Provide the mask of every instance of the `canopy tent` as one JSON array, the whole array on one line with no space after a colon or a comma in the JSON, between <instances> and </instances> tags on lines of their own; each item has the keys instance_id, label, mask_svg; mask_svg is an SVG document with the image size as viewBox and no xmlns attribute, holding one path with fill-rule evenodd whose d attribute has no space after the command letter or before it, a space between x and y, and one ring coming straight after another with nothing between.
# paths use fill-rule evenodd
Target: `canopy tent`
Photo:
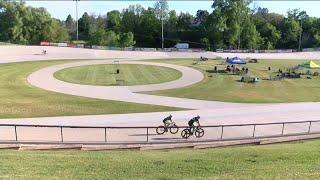
<instances>
[{"instance_id":1,"label":"canopy tent","mask_svg":"<svg viewBox=\"0 0 320 180\"><path fill-rule=\"evenodd\" d=\"M320 65L316 64L315 62L311 60L311 61L306 62L298 66L310 69L319 69L320 67Z\"/></svg>"},{"instance_id":2,"label":"canopy tent","mask_svg":"<svg viewBox=\"0 0 320 180\"><path fill-rule=\"evenodd\" d=\"M246 64L245 60L238 57L234 57L229 59L227 58L226 62L230 64Z\"/></svg>"}]
</instances>

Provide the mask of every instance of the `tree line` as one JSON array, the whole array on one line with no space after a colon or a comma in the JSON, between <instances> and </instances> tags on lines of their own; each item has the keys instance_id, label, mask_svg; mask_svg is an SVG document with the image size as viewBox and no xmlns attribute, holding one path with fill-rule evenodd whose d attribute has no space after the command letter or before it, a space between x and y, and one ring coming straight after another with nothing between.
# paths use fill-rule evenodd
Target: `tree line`
<instances>
[{"instance_id":1,"label":"tree line","mask_svg":"<svg viewBox=\"0 0 320 180\"><path fill-rule=\"evenodd\" d=\"M101 45L123 47L135 46L138 47L161 47L161 24L163 20L165 43L165 47L172 47L177 43L182 42L189 43L191 47L198 48L203 48L208 50L225 49L292 49L320 47L320 18L312 17L308 16L306 12L297 9L289 10L285 16L277 13L271 13L265 8L249 9L250 0L214 0L211 7L213 11L199 10L194 16L188 13L182 12L178 14L175 10L170 10L166 1L162 0L155 3L154 7L145 8L140 5L131 5L121 11L115 10L109 12L105 15L90 15L85 12L78 21L79 33L79 39L93 45ZM0 41L4 41L23 44L37 44L41 41L47 41L58 42L76 40L76 21L69 14L64 22L53 18L44 8L35 8L27 6L23 3L17 2L11 2L0 0Z\"/></svg>"}]
</instances>

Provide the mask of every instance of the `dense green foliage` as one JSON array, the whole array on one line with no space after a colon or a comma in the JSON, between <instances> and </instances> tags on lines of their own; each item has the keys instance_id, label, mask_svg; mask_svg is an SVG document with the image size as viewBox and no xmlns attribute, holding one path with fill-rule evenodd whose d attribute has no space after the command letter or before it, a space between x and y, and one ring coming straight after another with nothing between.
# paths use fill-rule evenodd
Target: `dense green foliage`
<instances>
[{"instance_id":1,"label":"dense green foliage","mask_svg":"<svg viewBox=\"0 0 320 180\"><path fill-rule=\"evenodd\" d=\"M249 146L222 148L202 150L186 149L175 150L141 151L106 151L96 152L74 151L28 151L4 150L0 151L0 179L37 179L146 179L204 179L202 180L211 179L319 179L320 151L320 140L302 142L259 146Z\"/></svg>"},{"instance_id":2,"label":"dense green foliage","mask_svg":"<svg viewBox=\"0 0 320 180\"><path fill-rule=\"evenodd\" d=\"M320 47L320 18L309 17L305 11L293 10L289 10L286 16L274 13L269 13L267 8L263 8L249 9L250 0L213 0L211 13L205 10L200 10L194 15L184 12L177 14L174 10L170 10L166 0L160 0L152 7L145 8L140 5L131 5L121 11L115 10L108 12L104 15L94 16L85 12L78 21L79 23L79 39L87 42L93 45L102 45L122 47L128 47L132 46L141 47L161 47L161 20L164 20L164 27L165 47L172 47L178 42L185 42L189 43L191 47L212 50L223 48L226 49L293 49L315 47ZM24 43L35 44L42 40L55 41L64 41L70 38L76 39L76 21L69 15L63 23L54 19L42 8L36 8L26 7L23 3L11 2L7 2L0 0L0 41L8 41L18 43ZM301 38L301 46L298 45Z\"/></svg>"},{"instance_id":3,"label":"dense green foliage","mask_svg":"<svg viewBox=\"0 0 320 180\"><path fill-rule=\"evenodd\" d=\"M35 8L27 6L23 3L11 2L0 0L0 41L16 43L25 44L39 44L40 41L45 41L58 42L65 41L69 40L69 35L65 26L64 23L56 19L51 18L50 14L43 8Z\"/></svg>"},{"instance_id":4,"label":"dense green foliage","mask_svg":"<svg viewBox=\"0 0 320 180\"><path fill-rule=\"evenodd\" d=\"M175 80L181 77L182 73L174 69L164 67L147 65L127 64L117 64L119 65L111 64L103 64L99 65L92 65L76 67L68 68L59 71L54 74L55 77L61 80L73 83L83 84L98 85L108 85L106 86L114 85L118 85L117 81L121 80L124 83L120 85L136 85L153 84L162 83ZM116 73L117 69L119 70L119 74Z\"/></svg>"}]
</instances>

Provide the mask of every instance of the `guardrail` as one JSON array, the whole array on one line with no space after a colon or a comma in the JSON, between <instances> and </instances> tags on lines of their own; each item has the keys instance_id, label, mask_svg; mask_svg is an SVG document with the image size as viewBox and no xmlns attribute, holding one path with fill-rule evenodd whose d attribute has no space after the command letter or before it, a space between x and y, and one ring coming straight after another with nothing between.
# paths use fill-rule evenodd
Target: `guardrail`
<instances>
[{"instance_id":1,"label":"guardrail","mask_svg":"<svg viewBox=\"0 0 320 180\"><path fill-rule=\"evenodd\" d=\"M188 126L179 126L179 131L176 135L169 132L163 135L159 135L155 133L157 127L151 126L127 127L92 126L70 126L48 125L34 125L12 124L0 124L0 142L55 142L66 143L74 142L97 143L157 143L180 142L210 141L239 140L257 138L279 137L284 136L313 134L320 133L320 120L315 121L298 121L286 122L264 123L236 124L205 126L200 127L204 129L205 135L200 138L193 137L186 139L181 137L180 132Z\"/></svg>"}]
</instances>

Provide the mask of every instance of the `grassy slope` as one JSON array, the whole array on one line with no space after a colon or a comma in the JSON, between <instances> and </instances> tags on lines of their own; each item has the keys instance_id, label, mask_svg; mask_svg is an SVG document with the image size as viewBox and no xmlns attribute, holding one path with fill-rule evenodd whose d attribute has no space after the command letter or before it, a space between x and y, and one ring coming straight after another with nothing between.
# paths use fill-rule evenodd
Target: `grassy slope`
<instances>
[{"instance_id":1,"label":"grassy slope","mask_svg":"<svg viewBox=\"0 0 320 180\"><path fill-rule=\"evenodd\" d=\"M122 64L117 65L94 65L77 67L69 68L59 71L54 74L56 78L69 82L74 83L96 85L115 85L117 80L124 80L125 85L133 85L150 84L161 83L171 81L180 78L182 74L180 72L170 68L163 67L157 66L144 65ZM115 74L116 69L120 69L120 74Z\"/></svg>"},{"instance_id":2,"label":"grassy slope","mask_svg":"<svg viewBox=\"0 0 320 180\"><path fill-rule=\"evenodd\" d=\"M147 152L131 151L84 152L78 151L58 151L26 152L19 152L11 150L2 150L0 154L0 179L10 178L11 179L48 179L140 179L212 179L216 178L229 179L315 179L319 178L320 156L320 140L303 142L260 146L249 146L203 150L196 150L188 149L164 151L151 151Z\"/></svg>"},{"instance_id":3,"label":"grassy slope","mask_svg":"<svg viewBox=\"0 0 320 180\"><path fill-rule=\"evenodd\" d=\"M123 113L148 112L159 111L177 110L177 108L164 107L121 102L100 100L68 95L46 91L32 86L27 83L26 80L27 75L41 68L51 65L61 63L61 61L45 61L41 62L28 62L16 63L0 64L0 118L34 117L45 116L79 115L90 114L100 114Z\"/></svg>"},{"instance_id":4,"label":"grassy slope","mask_svg":"<svg viewBox=\"0 0 320 180\"><path fill-rule=\"evenodd\" d=\"M203 81L190 87L155 92L151 92L148 94L153 94L189 98L211 100L234 102L264 103L275 102L292 102L315 101L320 101L320 78L314 77L310 80L305 78L299 79L287 79L280 81L276 81L262 80L260 83L252 84L237 82L242 77L234 75L222 75L224 74L217 75L213 74L213 77L208 77L209 73L204 71L212 69L216 65L222 70L226 65L221 64L224 61L216 61L214 60L206 62L201 62L198 64L194 65L192 60L187 60L165 60L167 61L160 60L163 62L188 66L200 70L205 73L206 77ZM284 69L299 64L305 61L293 60L261 60L256 64L247 64L250 74L263 78L268 78L269 76L267 69L270 66L274 72L280 68Z\"/></svg>"}]
</instances>

